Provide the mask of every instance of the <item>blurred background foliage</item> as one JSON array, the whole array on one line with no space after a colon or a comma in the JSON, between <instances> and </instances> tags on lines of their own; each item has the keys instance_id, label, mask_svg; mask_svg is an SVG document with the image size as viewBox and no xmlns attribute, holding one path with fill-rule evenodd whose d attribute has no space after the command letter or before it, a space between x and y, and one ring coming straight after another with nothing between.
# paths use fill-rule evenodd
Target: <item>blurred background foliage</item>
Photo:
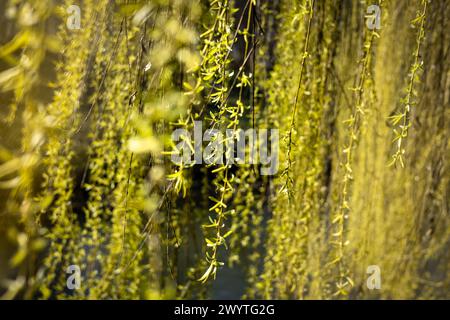
<instances>
[{"instance_id":1,"label":"blurred background foliage","mask_svg":"<svg viewBox=\"0 0 450 320\"><path fill-rule=\"evenodd\" d=\"M450 107L449 34L450 4L444 0L369 1L299 0L85 0L81 1L0 0L0 12L0 296L4 299L161 299L234 298L301 299L414 299L449 298L449 138L448 119ZM169 156L179 151L170 136L174 128L193 129L195 121L202 121L204 128L275 128L280 130L280 170L275 176L263 176L255 164L232 165L215 162L207 165L173 164ZM381 269L382 289L368 290L366 268L374 265ZM75 291L67 288L68 266L79 265L81 272L81 287ZM379 5L381 29L368 28L368 5ZM71 28L67 22L74 17L73 5L80 7L80 28ZM185 146L197 147L192 139L185 137Z\"/></svg>"}]
</instances>

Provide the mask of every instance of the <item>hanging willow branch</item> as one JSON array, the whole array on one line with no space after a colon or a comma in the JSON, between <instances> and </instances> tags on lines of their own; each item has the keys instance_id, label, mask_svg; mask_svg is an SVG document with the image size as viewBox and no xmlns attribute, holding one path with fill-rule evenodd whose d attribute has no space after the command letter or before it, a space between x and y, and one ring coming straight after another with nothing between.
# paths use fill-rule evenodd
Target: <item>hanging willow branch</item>
<instances>
[{"instance_id":1,"label":"hanging willow branch","mask_svg":"<svg viewBox=\"0 0 450 320\"><path fill-rule=\"evenodd\" d=\"M409 82L406 91L406 97L401 100L403 107L403 111L400 113L393 116L389 117L394 128L395 137L393 141L395 144L395 151L389 164L391 166L400 163L401 167L404 167L405 141L408 135L409 128L411 127L410 117L411 109L417 104L414 100L416 93L415 88L416 84L419 80L420 72L423 64L420 60L421 55L420 52L425 35L425 25L428 1L429 0L421 0L422 7L422 11L417 10L417 16L411 23L417 27L416 46L413 55L413 62L409 69Z\"/></svg>"},{"instance_id":2,"label":"hanging willow branch","mask_svg":"<svg viewBox=\"0 0 450 320\"><path fill-rule=\"evenodd\" d=\"M347 126L347 141L343 151L344 155L344 161L342 165L344 173L340 193L340 202L336 212L332 220L334 227L333 239L332 243L335 249L335 256L329 265L337 265L338 274L336 283L337 291L333 294L336 296L345 296L349 294L348 289L353 286L353 281L350 276L345 261L344 252L344 248L348 243L345 237L345 222L350 212L350 200L351 186L353 178L353 164L354 156L360 135L360 128L362 120L366 112L365 109L364 92L367 90L366 85L368 79L371 75L373 47L375 39L380 37L374 28L372 31L367 31L363 45L363 57L359 63L361 70L358 76L358 85L352 90L355 92L356 100L351 117L344 122Z\"/></svg>"},{"instance_id":3,"label":"hanging willow branch","mask_svg":"<svg viewBox=\"0 0 450 320\"><path fill-rule=\"evenodd\" d=\"M217 289L252 299L410 298L447 298L449 277L446 264L450 235L447 198L449 178L445 156L448 152L448 131L445 126L450 96L448 71L449 7L442 1L415 0L416 8L391 1L383 8L383 33L379 42L377 31L363 28L366 11L381 9L368 1L304 0L241 1L231 0L86 0L81 3L81 28L73 30L65 24L72 1L8 0L0 20L6 26L0 33L0 97L6 107L0 109L0 298L83 299L205 299L215 295ZM242 128L284 131L280 154L277 144L244 135L245 159L235 159L235 140L242 142ZM265 175L257 173L264 163L255 164L254 151L270 151L284 162L281 174ZM215 130L208 143L209 159L203 151L205 136L186 136L175 146L173 129L192 131L199 122ZM243 275L237 292L228 272L219 286L211 284L228 258L230 265L238 262ZM186 155L182 142L196 155L200 148L203 166L187 161L166 161L165 155ZM383 290L371 290L367 270L381 270ZM390 165L405 165L404 153L412 145L409 170L386 170L386 158L391 158ZM79 267L81 288L71 290L68 266ZM400 107L389 118L394 131L383 121L396 103ZM411 137L413 114L420 125ZM398 76L408 60L406 80ZM411 47L411 54L402 50L392 50L393 46ZM430 108L416 108L419 99ZM399 102L397 88L405 87ZM425 85L419 87L423 71ZM228 129L226 138L219 133Z\"/></svg>"},{"instance_id":4,"label":"hanging willow branch","mask_svg":"<svg viewBox=\"0 0 450 320\"><path fill-rule=\"evenodd\" d=\"M305 41L300 67L298 86L296 91L294 104L291 115L291 122L288 135L287 156L287 166L282 174L286 176L286 180L285 184L282 188L281 191L287 190L289 198L291 201L292 191L289 187L293 182L292 177L290 177L290 173L292 166L292 158L291 154L293 141L292 135L295 128L295 122L302 83L306 60L309 55L308 50L310 36L311 30L311 26L313 18L315 0L308 0L308 11L309 15Z\"/></svg>"}]
</instances>

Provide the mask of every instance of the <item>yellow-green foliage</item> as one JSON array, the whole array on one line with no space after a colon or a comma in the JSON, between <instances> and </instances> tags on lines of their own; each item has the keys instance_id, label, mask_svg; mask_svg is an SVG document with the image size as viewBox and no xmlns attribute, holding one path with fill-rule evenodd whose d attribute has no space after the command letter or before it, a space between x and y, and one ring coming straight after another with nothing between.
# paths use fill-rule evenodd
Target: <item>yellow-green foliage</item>
<instances>
[{"instance_id":1,"label":"yellow-green foliage","mask_svg":"<svg viewBox=\"0 0 450 320\"><path fill-rule=\"evenodd\" d=\"M206 298L214 296L214 281L223 276L222 268L238 268L244 275L243 298L288 299L449 298L449 222L448 183L450 79L448 55L450 7L445 1L414 0L408 1L260 0L114 0L80 0L81 29L69 29L66 23L72 1L11 0L0 3L0 23L6 27L0 34L0 235L0 297L7 299L127 299ZM214 158L208 164L172 163L170 157L180 151L170 136L175 129L193 130L200 121L205 129L279 129L279 171L273 176L262 176L259 164L233 164ZM369 290L367 268L375 265L381 269L381 289ZM374 4L380 8L381 29L369 29L367 8ZM67 267L74 265L81 269L80 289L69 289ZM193 150L199 146L192 135L182 137L185 146ZM232 137L222 136L226 147Z\"/></svg>"}]
</instances>

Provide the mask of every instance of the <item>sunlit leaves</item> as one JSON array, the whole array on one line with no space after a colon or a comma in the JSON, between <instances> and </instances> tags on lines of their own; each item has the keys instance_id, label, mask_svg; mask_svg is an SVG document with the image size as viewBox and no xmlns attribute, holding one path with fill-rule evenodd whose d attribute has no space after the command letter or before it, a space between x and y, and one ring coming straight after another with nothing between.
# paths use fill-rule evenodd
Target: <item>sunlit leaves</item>
<instances>
[{"instance_id":1,"label":"sunlit leaves","mask_svg":"<svg viewBox=\"0 0 450 320\"><path fill-rule=\"evenodd\" d=\"M388 118L394 128L393 130L395 135L393 140L394 146L394 152L388 165L390 166L394 166L398 163L402 167L404 167L405 142L411 125L410 119L411 107L416 104L417 95L416 88L423 63L420 59L420 55L421 47L423 43L425 35L425 24L428 1L426 0L422 0L421 3L422 7L422 11L418 10L416 18L411 21L412 25L417 28L416 42L416 46L412 57L413 61L410 66L409 70L407 87L405 88L406 96L401 99L403 110Z\"/></svg>"}]
</instances>

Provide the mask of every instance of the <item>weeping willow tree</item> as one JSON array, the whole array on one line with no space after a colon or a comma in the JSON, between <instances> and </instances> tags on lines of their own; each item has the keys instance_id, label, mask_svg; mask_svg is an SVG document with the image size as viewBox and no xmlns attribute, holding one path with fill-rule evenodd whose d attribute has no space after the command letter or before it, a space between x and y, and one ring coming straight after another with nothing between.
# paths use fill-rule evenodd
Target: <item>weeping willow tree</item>
<instances>
[{"instance_id":1,"label":"weeping willow tree","mask_svg":"<svg viewBox=\"0 0 450 320\"><path fill-rule=\"evenodd\" d=\"M105 0L61 1L11 0L0 2L2 30L0 34L0 199L0 295L6 299L190 299L214 297L218 284L239 283L245 298L282 299L416 299L449 298L450 231L448 154L449 142L448 118L450 109L449 4L443 0L373 1L293 0ZM278 160L273 173L253 158L254 150L275 149ZM250 129L278 129L279 142L263 143L245 132ZM186 157L187 150L199 152L202 164ZM243 153L235 158L235 145L245 141ZM227 270L239 269L242 275L237 281ZM378 273L378 285L372 286L373 269ZM70 285L76 272L75 288Z\"/></svg>"}]
</instances>

